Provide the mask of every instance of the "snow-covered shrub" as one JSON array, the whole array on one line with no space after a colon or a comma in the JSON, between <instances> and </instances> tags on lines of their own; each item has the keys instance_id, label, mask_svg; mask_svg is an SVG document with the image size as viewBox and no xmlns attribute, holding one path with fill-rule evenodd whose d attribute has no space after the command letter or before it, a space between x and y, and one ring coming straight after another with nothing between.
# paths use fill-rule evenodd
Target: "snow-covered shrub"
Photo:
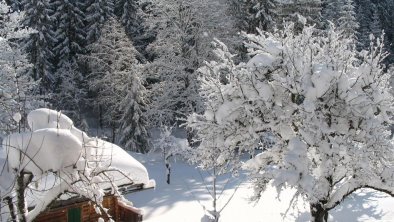
<instances>
[{"instance_id":1,"label":"snow-covered shrub","mask_svg":"<svg viewBox=\"0 0 394 222\"><path fill-rule=\"evenodd\" d=\"M315 27L306 27L297 35L292 24L287 24L283 30L272 34L260 31L258 35L247 35L246 47L253 58L246 64L234 65L224 46L217 50L220 62L211 62L202 68L204 75L201 80L203 97L206 99L204 115L190 115L188 124L196 130L201 143L199 148L202 154L221 153L214 162L233 161L235 152L250 151L257 145L262 132L272 132L276 137L274 146L260 154L244 166L255 173L255 185L257 198L270 181L279 191L285 187L295 188L298 195L310 202L311 213L314 221L327 221L328 211L342 202L349 194L363 187L369 187L394 195L393 168L394 158L392 146L387 129L391 122L389 115L392 111L393 98L389 91L389 81L390 73L385 72L381 64L386 54L382 51L383 44L379 39L372 43L368 51L358 52L353 50L351 41L331 25L324 36L315 35ZM199 159L203 164L212 165L212 159L204 157ZM220 79L223 73L227 73L225 82Z\"/></svg>"},{"instance_id":2,"label":"snow-covered shrub","mask_svg":"<svg viewBox=\"0 0 394 222\"><path fill-rule=\"evenodd\" d=\"M190 149L189 145L187 140L185 139L178 138L173 135L173 128L175 127L171 127L164 125L163 124L160 128L160 135L158 139L154 141L154 150L160 150L163 155L164 162L166 167L166 180L167 184L170 184L171 170L171 164L170 159L173 158L178 155L181 156L187 154Z\"/></svg>"}]
</instances>

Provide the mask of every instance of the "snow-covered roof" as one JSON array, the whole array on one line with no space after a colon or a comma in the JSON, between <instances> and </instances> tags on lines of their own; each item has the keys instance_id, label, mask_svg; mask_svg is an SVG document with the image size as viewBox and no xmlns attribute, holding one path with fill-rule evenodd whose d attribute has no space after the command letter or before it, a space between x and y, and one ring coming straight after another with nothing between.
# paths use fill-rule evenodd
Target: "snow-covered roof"
<instances>
[{"instance_id":1,"label":"snow-covered roof","mask_svg":"<svg viewBox=\"0 0 394 222\"><path fill-rule=\"evenodd\" d=\"M111 166L127 174L127 177L126 177L117 171L109 172L109 175L114 182L119 186L132 183L135 184L144 184L144 187L149 187L154 186L154 182L149 179L148 173L145 167L138 161L127 152L120 147L116 145L106 141L100 139L96 139L91 143L97 143L97 146L100 147L97 151L99 156L103 156L104 158L111 157L111 159L106 161L111 161ZM92 153L97 152L92 150Z\"/></svg>"},{"instance_id":2,"label":"snow-covered roof","mask_svg":"<svg viewBox=\"0 0 394 222\"><path fill-rule=\"evenodd\" d=\"M35 179L42 180L48 180L47 172L57 172L65 173L71 181L76 169L80 172L89 173L93 170L100 172L100 170L106 170L105 177L111 180L112 184L105 182L99 183L101 189L109 188L114 185L120 186L127 184L141 184L145 187L149 187L154 186L154 182L149 180L149 176L145 167L128 153L118 146L100 139L90 137L84 132L76 128L73 124L72 120L62 113L48 109L38 109L29 113L28 118L28 123L32 131L24 133L16 133L6 137L3 141L2 150L0 147L0 171L4 165L8 169L23 168L25 172L29 172L33 174ZM13 180L2 179L13 175L8 172L1 174L0 189L6 190L9 186L8 182ZM20 155L21 151L25 154L21 159ZM4 164L6 159L8 159L7 164Z\"/></svg>"}]
</instances>

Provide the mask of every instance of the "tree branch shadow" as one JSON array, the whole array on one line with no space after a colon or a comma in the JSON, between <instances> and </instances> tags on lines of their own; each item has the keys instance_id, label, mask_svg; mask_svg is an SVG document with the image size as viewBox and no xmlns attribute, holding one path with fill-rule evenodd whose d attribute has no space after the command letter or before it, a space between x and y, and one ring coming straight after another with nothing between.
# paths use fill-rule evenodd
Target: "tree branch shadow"
<instances>
[{"instance_id":1,"label":"tree branch shadow","mask_svg":"<svg viewBox=\"0 0 394 222\"><path fill-rule=\"evenodd\" d=\"M368 189L361 189L361 190L351 195L347 198L340 205L333 209L330 213L330 221L370 221L372 220L381 221L385 214L383 210L378 207L378 200L388 196L383 193L379 192Z\"/></svg>"}]
</instances>

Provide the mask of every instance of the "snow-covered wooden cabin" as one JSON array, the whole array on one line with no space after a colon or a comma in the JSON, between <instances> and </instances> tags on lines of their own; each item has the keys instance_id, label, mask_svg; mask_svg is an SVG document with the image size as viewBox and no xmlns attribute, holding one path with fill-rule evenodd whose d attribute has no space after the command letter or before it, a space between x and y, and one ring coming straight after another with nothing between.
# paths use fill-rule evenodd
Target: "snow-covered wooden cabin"
<instances>
[{"instance_id":1,"label":"snow-covered wooden cabin","mask_svg":"<svg viewBox=\"0 0 394 222\"><path fill-rule=\"evenodd\" d=\"M132 205L132 203L123 197L124 193L139 191L154 187L155 183L151 180L145 167L128 153L116 145L97 138L90 137L85 133L74 127L73 122L66 116L58 112L47 109L38 109L28 114L28 122L31 132L16 133L4 138L0 151L0 200L10 200L11 205L3 204L0 209L0 221L19 221L22 216L28 221L41 222L45 221L68 222L108 221L110 218L115 221L142 221L142 211ZM25 188L21 193L18 189L20 185L17 178L23 178ZM25 204L26 212L21 215L21 204ZM22 192L25 199L20 202L19 197Z\"/></svg>"},{"instance_id":2,"label":"snow-covered wooden cabin","mask_svg":"<svg viewBox=\"0 0 394 222\"><path fill-rule=\"evenodd\" d=\"M103 214L101 215L97 214L92 202L85 198L73 195L63 194L49 205L45 211L41 212L39 216L34 219L35 222L46 222L50 221L57 222L97 222L99 218L105 219L103 220L108 222L109 218ZM129 154L122 149L109 143L101 141L112 147L112 166L127 174L127 178L119 173L113 171L111 180L115 182L121 194L143 191L145 189L154 188L154 181L149 179L147 169ZM106 193L103 199L103 207L108 209L108 213L111 215L113 220L117 222L137 222L142 221L143 217L142 211L133 205L122 197L112 194L108 184L103 184Z\"/></svg>"}]
</instances>

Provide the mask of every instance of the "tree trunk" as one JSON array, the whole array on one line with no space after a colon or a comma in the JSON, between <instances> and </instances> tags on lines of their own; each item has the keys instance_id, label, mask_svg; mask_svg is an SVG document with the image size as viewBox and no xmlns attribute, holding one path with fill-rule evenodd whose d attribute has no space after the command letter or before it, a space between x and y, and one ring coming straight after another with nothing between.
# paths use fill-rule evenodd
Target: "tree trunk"
<instances>
[{"instance_id":1,"label":"tree trunk","mask_svg":"<svg viewBox=\"0 0 394 222\"><path fill-rule=\"evenodd\" d=\"M167 179L166 180L167 184L170 184L171 168L171 164L170 166L169 160L166 159L166 164L165 162L167 172L166 170Z\"/></svg>"},{"instance_id":2,"label":"tree trunk","mask_svg":"<svg viewBox=\"0 0 394 222\"><path fill-rule=\"evenodd\" d=\"M219 220L219 215L217 211L217 181L216 169L214 166L213 171L213 178L214 176L213 181L213 210L214 222L218 222Z\"/></svg>"},{"instance_id":3,"label":"tree trunk","mask_svg":"<svg viewBox=\"0 0 394 222\"><path fill-rule=\"evenodd\" d=\"M26 222L26 216L28 212L27 205L26 206L25 192L26 188L33 178L33 175L29 173L26 173L22 171L18 175L16 180L17 184L16 183L17 203L17 209L19 222Z\"/></svg>"},{"instance_id":4,"label":"tree trunk","mask_svg":"<svg viewBox=\"0 0 394 222\"><path fill-rule=\"evenodd\" d=\"M110 126L112 127L112 138L111 142L114 143L115 143L115 134L116 134L115 130L115 126L114 125Z\"/></svg>"},{"instance_id":5,"label":"tree trunk","mask_svg":"<svg viewBox=\"0 0 394 222\"><path fill-rule=\"evenodd\" d=\"M12 222L17 222L15 211L14 205L12 201L12 198L8 197L4 198L5 202L6 201L9 208Z\"/></svg>"},{"instance_id":6,"label":"tree trunk","mask_svg":"<svg viewBox=\"0 0 394 222\"><path fill-rule=\"evenodd\" d=\"M18 175L17 180L17 186L16 190L17 196L17 205L18 217L20 222L26 222L26 218L27 210L25 198L25 190L24 173L22 172Z\"/></svg>"},{"instance_id":7,"label":"tree trunk","mask_svg":"<svg viewBox=\"0 0 394 222\"><path fill-rule=\"evenodd\" d=\"M311 203L310 206L311 218L311 222L327 222L328 218L328 210L326 210L321 202L317 203Z\"/></svg>"}]
</instances>

